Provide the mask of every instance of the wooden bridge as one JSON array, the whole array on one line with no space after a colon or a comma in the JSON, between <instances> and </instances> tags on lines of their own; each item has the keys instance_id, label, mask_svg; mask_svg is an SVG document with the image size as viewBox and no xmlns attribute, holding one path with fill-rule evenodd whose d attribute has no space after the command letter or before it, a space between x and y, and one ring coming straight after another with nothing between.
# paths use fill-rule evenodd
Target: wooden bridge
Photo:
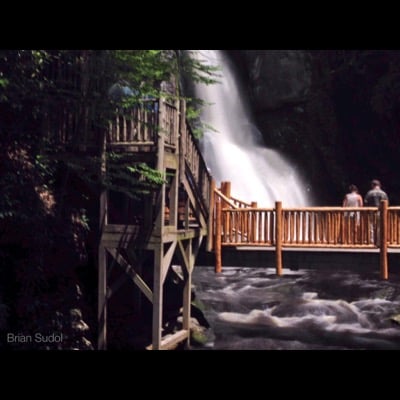
<instances>
[{"instance_id":1,"label":"wooden bridge","mask_svg":"<svg viewBox=\"0 0 400 400\"><path fill-rule=\"evenodd\" d=\"M215 253L215 266L216 272L221 271L222 267L221 251L223 247L242 248L248 250L253 250L257 248L270 248L275 250L276 258L276 275L282 275L282 252L289 249L304 250L317 250L328 249L333 250L346 249L360 252L364 251L379 250L381 278L388 279L388 252L397 252L400 248L400 207L388 207L387 201L382 201L380 207L345 208L341 207L318 207L282 208L282 202L276 202L274 208L259 208L256 203L246 203L230 196L231 187L230 182L223 182L220 189L215 191L212 207L213 207L214 222L212 226L214 235L213 249Z\"/></svg>"}]
</instances>

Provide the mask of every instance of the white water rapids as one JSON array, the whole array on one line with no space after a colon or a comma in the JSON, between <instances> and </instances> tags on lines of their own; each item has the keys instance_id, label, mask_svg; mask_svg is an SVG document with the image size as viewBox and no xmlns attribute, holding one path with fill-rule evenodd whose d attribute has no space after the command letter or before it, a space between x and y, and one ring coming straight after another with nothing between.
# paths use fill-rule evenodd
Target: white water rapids
<instances>
[{"instance_id":1,"label":"white water rapids","mask_svg":"<svg viewBox=\"0 0 400 400\"><path fill-rule=\"evenodd\" d=\"M246 102L245 93L240 87L239 81L234 73L233 66L221 51L215 50L200 50L192 53L199 59L210 65L216 65L220 67L219 83L211 85L200 84L196 85L196 96L211 104L204 108L201 119L217 131L206 130L201 141L203 155L211 173L218 183L222 181L230 181L232 185L232 196L248 202L257 201L259 206L270 207L274 205L275 201L282 201L284 207L303 206L311 205L307 190L298 173L277 151L269 149L262 145L262 135L252 121Z\"/></svg>"},{"instance_id":2,"label":"white water rapids","mask_svg":"<svg viewBox=\"0 0 400 400\"><path fill-rule=\"evenodd\" d=\"M203 303L205 315L211 326L208 343L205 349L256 349L260 350L353 349L400 349L400 326L392 320L393 316L400 314L400 280L381 281L377 272L366 272L358 273L339 268L335 271L319 270L284 271L284 277L277 277L274 270L266 268L225 268L221 274L215 275L212 267L198 267L194 269L193 280L197 299Z\"/></svg>"}]
</instances>

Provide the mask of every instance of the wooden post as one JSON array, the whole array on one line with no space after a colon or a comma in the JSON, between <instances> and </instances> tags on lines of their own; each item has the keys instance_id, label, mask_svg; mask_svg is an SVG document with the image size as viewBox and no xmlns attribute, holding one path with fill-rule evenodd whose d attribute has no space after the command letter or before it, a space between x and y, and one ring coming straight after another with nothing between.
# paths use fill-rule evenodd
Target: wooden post
<instances>
[{"instance_id":1,"label":"wooden post","mask_svg":"<svg viewBox=\"0 0 400 400\"><path fill-rule=\"evenodd\" d=\"M282 274L282 202L275 202L276 221L275 232L276 259L276 274L279 276L283 275Z\"/></svg>"},{"instance_id":2,"label":"wooden post","mask_svg":"<svg viewBox=\"0 0 400 400\"><path fill-rule=\"evenodd\" d=\"M178 170L174 170L175 173L172 179L169 192L169 208L170 212L169 217L169 225L175 226L177 229L178 220L179 206L178 201L179 191L179 187Z\"/></svg>"},{"instance_id":3,"label":"wooden post","mask_svg":"<svg viewBox=\"0 0 400 400\"><path fill-rule=\"evenodd\" d=\"M153 308L152 331L152 350L159 350L161 346L162 332L162 323L163 301L163 287L162 276L163 250L163 245L164 244L160 243L154 253L154 261L153 294Z\"/></svg>"},{"instance_id":4,"label":"wooden post","mask_svg":"<svg viewBox=\"0 0 400 400\"><path fill-rule=\"evenodd\" d=\"M212 251L213 247L213 233L214 217L215 195L214 191L215 191L216 184L214 179L211 179L210 186L210 198L209 211L208 224L207 243L206 250L208 251Z\"/></svg>"},{"instance_id":5,"label":"wooden post","mask_svg":"<svg viewBox=\"0 0 400 400\"><path fill-rule=\"evenodd\" d=\"M107 344L107 259L106 250L101 241L102 233L108 221L107 198L107 191L103 189L100 195L99 214L100 245L98 251L98 350L106 350ZM106 135L104 135L101 157L101 175L104 179L106 172Z\"/></svg>"},{"instance_id":6,"label":"wooden post","mask_svg":"<svg viewBox=\"0 0 400 400\"><path fill-rule=\"evenodd\" d=\"M256 213L255 211L251 211L251 232L249 232L250 234L250 241L254 243L255 242L256 242L257 233L256 224ZM251 208L257 208L257 202L251 202Z\"/></svg>"},{"instance_id":7,"label":"wooden post","mask_svg":"<svg viewBox=\"0 0 400 400\"><path fill-rule=\"evenodd\" d=\"M183 299L183 309L182 313L183 321L182 326L184 330L190 331L191 307L191 285L193 265L192 244L192 239L190 239L185 249L186 257L188 264L182 269L187 271L184 275L185 283L184 282ZM188 335L186 346L188 349L190 346L190 335Z\"/></svg>"},{"instance_id":8,"label":"wooden post","mask_svg":"<svg viewBox=\"0 0 400 400\"><path fill-rule=\"evenodd\" d=\"M98 252L98 350L106 350L107 346L107 286L106 255L106 249L100 244Z\"/></svg>"},{"instance_id":9,"label":"wooden post","mask_svg":"<svg viewBox=\"0 0 400 400\"><path fill-rule=\"evenodd\" d=\"M157 148L157 170L163 172L164 174L164 154L165 134L166 130L165 121L165 102L164 100L160 98L159 105L159 118Z\"/></svg>"},{"instance_id":10,"label":"wooden post","mask_svg":"<svg viewBox=\"0 0 400 400\"><path fill-rule=\"evenodd\" d=\"M387 242L387 230L388 208L388 200L382 200L380 204L379 211L380 216L379 220L380 226L380 269L382 279L387 280L388 278L388 260L387 251L388 247Z\"/></svg>"},{"instance_id":11,"label":"wooden post","mask_svg":"<svg viewBox=\"0 0 400 400\"><path fill-rule=\"evenodd\" d=\"M156 207L158 213L153 233L160 239L155 246L154 254L153 287L153 301L152 336L152 350L158 350L161 348L162 330L163 295L163 261L164 253L163 238L164 234L165 208L165 199L166 185L164 182L160 189L159 198L158 196ZM159 115L157 153L157 170L161 172L165 179L164 151L165 135L165 101L160 98L159 105Z\"/></svg>"},{"instance_id":12,"label":"wooden post","mask_svg":"<svg viewBox=\"0 0 400 400\"><path fill-rule=\"evenodd\" d=\"M222 216L221 201L218 197L216 200L216 213L215 236L215 243L214 247L215 255L215 273L219 273L222 272L221 246L221 237L222 231L221 227L222 221Z\"/></svg>"},{"instance_id":13,"label":"wooden post","mask_svg":"<svg viewBox=\"0 0 400 400\"><path fill-rule=\"evenodd\" d=\"M179 180L181 184L185 176L185 167L186 145L186 102L182 99L180 103L179 124Z\"/></svg>"},{"instance_id":14,"label":"wooden post","mask_svg":"<svg viewBox=\"0 0 400 400\"><path fill-rule=\"evenodd\" d=\"M224 182L224 189L223 194L230 199L231 197L231 182L227 181L228 182Z\"/></svg>"}]
</instances>

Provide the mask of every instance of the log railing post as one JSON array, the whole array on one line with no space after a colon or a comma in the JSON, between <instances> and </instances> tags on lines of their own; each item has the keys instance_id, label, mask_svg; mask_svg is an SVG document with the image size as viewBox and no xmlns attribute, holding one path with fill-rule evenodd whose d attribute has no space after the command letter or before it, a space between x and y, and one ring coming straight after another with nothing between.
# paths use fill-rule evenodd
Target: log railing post
<instances>
[{"instance_id":1,"label":"log railing post","mask_svg":"<svg viewBox=\"0 0 400 400\"><path fill-rule=\"evenodd\" d=\"M388 277L388 259L387 252L388 248L387 237L387 231L388 209L388 200L382 200L380 204L379 211L379 221L380 227L379 231L380 249L380 268L381 278L387 281Z\"/></svg>"},{"instance_id":2,"label":"log railing post","mask_svg":"<svg viewBox=\"0 0 400 400\"><path fill-rule=\"evenodd\" d=\"M283 275L282 274L282 202L281 202L276 201L275 203L276 223L275 228L275 232L276 264L276 274L279 276Z\"/></svg>"},{"instance_id":3,"label":"log railing post","mask_svg":"<svg viewBox=\"0 0 400 400\"><path fill-rule=\"evenodd\" d=\"M213 236L214 220L215 216L214 212L215 200L215 195L214 191L215 191L216 184L214 179L211 179L210 185L209 206L208 226L207 239L207 246L206 250L208 251L212 251L213 247Z\"/></svg>"},{"instance_id":4,"label":"log railing post","mask_svg":"<svg viewBox=\"0 0 400 400\"><path fill-rule=\"evenodd\" d=\"M257 241L257 220L256 211L251 211L250 216L251 214L251 232L249 232L250 236L250 241L254 243ZM251 208L257 208L258 206L257 202L251 202Z\"/></svg>"},{"instance_id":5,"label":"log railing post","mask_svg":"<svg viewBox=\"0 0 400 400\"><path fill-rule=\"evenodd\" d=\"M221 242L222 230L222 213L221 200L218 196L218 198L216 198L216 212L215 235L215 243L214 247L215 255L215 272L218 273L222 272Z\"/></svg>"}]
</instances>

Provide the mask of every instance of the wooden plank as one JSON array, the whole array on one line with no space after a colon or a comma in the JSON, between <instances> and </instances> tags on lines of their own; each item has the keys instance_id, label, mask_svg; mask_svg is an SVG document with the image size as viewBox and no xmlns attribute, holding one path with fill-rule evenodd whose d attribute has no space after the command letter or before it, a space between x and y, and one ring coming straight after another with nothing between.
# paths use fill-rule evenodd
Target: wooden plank
<instances>
[{"instance_id":1,"label":"wooden plank","mask_svg":"<svg viewBox=\"0 0 400 400\"><path fill-rule=\"evenodd\" d=\"M140 228L140 225L127 225L113 224L109 224L104 227L104 232L112 234L123 233L121 234L137 233Z\"/></svg>"},{"instance_id":2,"label":"wooden plank","mask_svg":"<svg viewBox=\"0 0 400 400\"><path fill-rule=\"evenodd\" d=\"M170 266L171 262L175 249L177 245L177 241L176 240L170 244L170 246L165 254L164 254L162 262L161 280L163 284L164 283L168 270Z\"/></svg>"},{"instance_id":3,"label":"wooden plank","mask_svg":"<svg viewBox=\"0 0 400 400\"><path fill-rule=\"evenodd\" d=\"M207 228L195 227L197 228L182 229L178 230L170 231L164 234L163 239L163 243L167 243L179 240L191 239L200 236L207 236ZM150 239L145 249L154 250L158 244L160 239L157 235L153 234Z\"/></svg>"},{"instance_id":4,"label":"wooden plank","mask_svg":"<svg viewBox=\"0 0 400 400\"><path fill-rule=\"evenodd\" d=\"M223 192L222 192L217 189L215 189L215 194L218 196L233 208L235 209L239 209L239 207L229 198L224 195Z\"/></svg>"},{"instance_id":5,"label":"wooden plank","mask_svg":"<svg viewBox=\"0 0 400 400\"><path fill-rule=\"evenodd\" d=\"M173 334L163 337L158 348L154 348L154 346L150 345L145 348L148 350L169 350L175 348L177 344L178 344L183 341L189 337L189 331L184 329L178 331Z\"/></svg>"},{"instance_id":6,"label":"wooden plank","mask_svg":"<svg viewBox=\"0 0 400 400\"><path fill-rule=\"evenodd\" d=\"M190 268L190 260L187 255L186 252L186 250L182 242L183 241L178 241L178 248L179 248L183 263L186 270L189 274Z\"/></svg>"},{"instance_id":7,"label":"wooden plank","mask_svg":"<svg viewBox=\"0 0 400 400\"><path fill-rule=\"evenodd\" d=\"M132 265L119 254L116 249L112 248L107 248L107 250L128 275L139 288L149 301L153 303L153 294L151 290L148 286L143 280L136 272Z\"/></svg>"},{"instance_id":8,"label":"wooden plank","mask_svg":"<svg viewBox=\"0 0 400 400\"><path fill-rule=\"evenodd\" d=\"M177 154L173 153L169 153L165 152L164 159L164 164L166 168L171 168L169 169L177 170L179 167L179 159Z\"/></svg>"}]
</instances>

